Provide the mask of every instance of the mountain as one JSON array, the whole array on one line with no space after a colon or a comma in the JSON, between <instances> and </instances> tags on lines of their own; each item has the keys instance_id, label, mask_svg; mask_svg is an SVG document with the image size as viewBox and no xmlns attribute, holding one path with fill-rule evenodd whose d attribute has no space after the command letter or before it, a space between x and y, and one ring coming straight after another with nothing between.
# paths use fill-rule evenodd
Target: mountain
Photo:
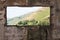
<instances>
[{"instance_id":1,"label":"mountain","mask_svg":"<svg viewBox=\"0 0 60 40\"><path fill-rule=\"evenodd\" d=\"M44 7L46 8L38 9L37 11L33 12L31 12L27 14L17 17L15 17L11 19L7 20L7 25L16 25L21 21L29 20L30 22L30 20L43 21L49 21L50 13L50 8L48 7Z\"/></svg>"}]
</instances>

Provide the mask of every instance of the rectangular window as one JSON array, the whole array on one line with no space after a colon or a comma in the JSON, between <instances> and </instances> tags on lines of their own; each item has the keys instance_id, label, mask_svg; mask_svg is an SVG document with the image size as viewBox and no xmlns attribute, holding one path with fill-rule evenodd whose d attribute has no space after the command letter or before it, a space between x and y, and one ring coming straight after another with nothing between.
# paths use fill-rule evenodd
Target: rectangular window
<instances>
[{"instance_id":1,"label":"rectangular window","mask_svg":"<svg viewBox=\"0 0 60 40\"><path fill-rule=\"evenodd\" d=\"M16 25L20 26L31 25L50 25L50 7L42 7L38 6L34 7L23 7L11 6L7 6L7 25Z\"/></svg>"}]
</instances>

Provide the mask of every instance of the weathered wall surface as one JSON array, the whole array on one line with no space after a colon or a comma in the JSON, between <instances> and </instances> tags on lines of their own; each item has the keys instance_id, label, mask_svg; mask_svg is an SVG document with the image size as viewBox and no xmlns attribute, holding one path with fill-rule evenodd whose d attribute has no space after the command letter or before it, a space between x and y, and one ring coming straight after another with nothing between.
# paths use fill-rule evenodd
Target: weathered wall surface
<instances>
[{"instance_id":1,"label":"weathered wall surface","mask_svg":"<svg viewBox=\"0 0 60 40\"><path fill-rule=\"evenodd\" d=\"M31 1L31 0L0 0L0 40L27 40L26 38L28 37L24 35L27 35L27 31L26 28L23 27L22 28L17 28L17 27L7 27L7 26L5 26L5 22L6 20L5 20L6 16L5 16L5 7L9 5L25 5L25 6L29 6L29 5L41 5L41 6L50 6L51 7L51 29L52 31L50 31L52 33L50 34L51 40L59 40L60 39L60 21L58 21L60 19L60 16L59 13L60 13L60 0L35 0L35 1ZM24 37L25 39L23 39ZM26 37L26 38L25 38Z\"/></svg>"},{"instance_id":2,"label":"weathered wall surface","mask_svg":"<svg viewBox=\"0 0 60 40\"><path fill-rule=\"evenodd\" d=\"M23 27L18 28L16 27L7 27L5 31L6 31L5 36L5 40L27 40L27 29Z\"/></svg>"}]
</instances>

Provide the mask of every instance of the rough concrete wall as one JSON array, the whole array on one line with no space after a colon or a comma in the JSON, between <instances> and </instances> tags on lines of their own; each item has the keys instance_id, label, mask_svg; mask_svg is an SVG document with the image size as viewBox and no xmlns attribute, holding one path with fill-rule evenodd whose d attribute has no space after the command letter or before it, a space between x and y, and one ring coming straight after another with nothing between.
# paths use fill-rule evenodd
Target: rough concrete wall
<instances>
[{"instance_id":1,"label":"rough concrete wall","mask_svg":"<svg viewBox=\"0 0 60 40\"><path fill-rule=\"evenodd\" d=\"M60 13L60 0L40 0L40 2L39 1L37 1L33 3L28 0L18 0L18 1L17 0L6 0L6 1L2 1L0 0L0 40L8 40L9 39L9 40L22 40L21 38L18 38L21 37L22 34L24 34L23 36L27 34L27 31L26 28L24 29L23 27L22 32L21 29L17 28L17 27L7 27L7 26L4 26L6 20L5 20L4 15L5 14L5 9L4 9L4 6L7 6L7 5L31 5L32 4L33 5L51 6L51 25L52 26L51 29L54 30L52 32L50 31L51 32L51 37L53 38L51 40L53 39L53 40L59 40L60 39L60 24L58 20L60 19L60 16L59 13ZM19 33L18 31L20 31ZM25 34L24 33L25 32ZM21 34L21 33L23 33ZM8 37L8 36L10 36ZM20 36L18 37L18 36ZM24 30L25 30L25 31ZM24 31L24 32L23 31ZM26 31L26 32L25 31ZM7 34L7 35L6 35ZM20 35L21 34L21 35ZM17 38L16 38L17 37ZM22 37L23 38L23 37ZM25 38L25 37L24 38Z\"/></svg>"},{"instance_id":2,"label":"rough concrete wall","mask_svg":"<svg viewBox=\"0 0 60 40\"><path fill-rule=\"evenodd\" d=\"M23 27L18 28L16 27L6 27L5 36L5 40L27 40L27 29Z\"/></svg>"},{"instance_id":3,"label":"rough concrete wall","mask_svg":"<svg viewBox=\"0 0 60 40\"><path fill-rule=\"evenodd\" d=\"M4 40L4 35L5 31L3 30L5 30L4 26L5 22L4 13L5 15L5 9L3 7L2 11L0 8L0 40ZM0 6L1 6L1 5L0 4Z\"/></svg>"},{"instance_id":4,"label":"rough concrete wall","mask_svg":"<svg viewBox=\"0 0 60 40\"><path fill-rule=\"evenodd\" d=\"M52 36L54 40L60 40L60 21L59 23L60 15L60 0L55 0L55 6L54 4L55 9L54 7L55 13L54 17L55 16L53 21L55 22L53 23L54 25L53 29Z\"/></svg>"},{"instance_id":5,"label":"rough concrete wall","mask_svg":"<svg viewBox=\"0 0 60 40\"><path fill-rule=\"evenodd\" d=\"M27 5L28 1L27 3L27 0L7 0L7 5Z\"/></svg>"}]
</instances>

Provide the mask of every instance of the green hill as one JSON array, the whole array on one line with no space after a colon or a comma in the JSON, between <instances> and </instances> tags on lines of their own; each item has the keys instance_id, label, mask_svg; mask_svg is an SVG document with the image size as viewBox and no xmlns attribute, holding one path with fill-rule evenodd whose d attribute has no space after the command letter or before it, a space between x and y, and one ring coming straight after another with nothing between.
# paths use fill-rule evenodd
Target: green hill
<instances>
[{"instance_id":1,"label":"green hill","mask_svg":"<svg viewBox=\"0 0 60 40\"><path fill-rule=\"evenodd\" d=\"M50 8L48 7L40 9L37 10L37 11L29 13L30 14L25 14L25 15L13 18L9 20L7 20L7 24L10 25L36 25L36 22L38 25L41 21L42 24L42 22L51 23L49 22L50 12Z\"/></svg>"}]
</instances>

